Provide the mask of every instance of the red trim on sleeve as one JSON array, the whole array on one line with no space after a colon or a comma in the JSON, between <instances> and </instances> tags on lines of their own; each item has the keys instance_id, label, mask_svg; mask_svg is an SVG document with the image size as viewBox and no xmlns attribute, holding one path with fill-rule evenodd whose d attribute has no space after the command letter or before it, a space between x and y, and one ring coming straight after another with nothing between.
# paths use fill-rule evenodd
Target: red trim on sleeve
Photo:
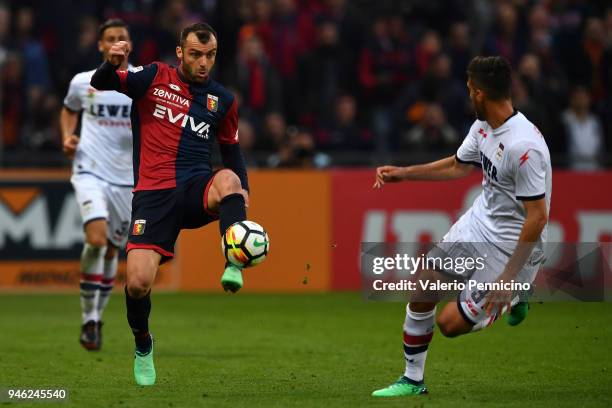
<instances>
[{"instance_id":1,"label":"red trim on sleeve","mask_svg":"<svg viewBox=\"0 0 612 408\"><path fill-rule=\"evenodd\" d=\"M233 102L225 116L219 127L218 135L218 139L219 143L224 144L234 144L238 143L238 118L236 98L234 98Z\"/></svg>"}]
</instances>

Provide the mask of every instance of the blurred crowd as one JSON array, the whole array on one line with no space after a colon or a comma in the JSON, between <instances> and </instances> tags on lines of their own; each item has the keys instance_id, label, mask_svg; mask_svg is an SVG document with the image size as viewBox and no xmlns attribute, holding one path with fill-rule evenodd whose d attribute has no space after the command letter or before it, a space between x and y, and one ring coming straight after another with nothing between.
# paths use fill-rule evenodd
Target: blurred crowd
<instances>
[{"instance_id":1,"label":"blurred crowd","mask_svg":"<svg viewBox=\"0 0 612 408\"><path fill-rule=\"evenodd\" d=\"M384 161L403 163L421 161L454 153L474 118L465 84L467 64L474 55L503 55L514 66L513 98L515 106L537 125L547 140L555 165L591 171L612 165L612 3L606 0L259 0L126 0L54 1L0 0L0 120L2 165L67 165L60 152L59 112L70 80L75 73L93 69L102 62L97 49L98 25L107 18L118 17L129 23L134 49L130 57L135 66L159 60L176 65L175 48L181 27L196 21L207 21L218 31L219 51L214 77L235 92L239 101L241 144L251 167L320 167L344 165L370 165Z\"/></svg>"}]
</instances>

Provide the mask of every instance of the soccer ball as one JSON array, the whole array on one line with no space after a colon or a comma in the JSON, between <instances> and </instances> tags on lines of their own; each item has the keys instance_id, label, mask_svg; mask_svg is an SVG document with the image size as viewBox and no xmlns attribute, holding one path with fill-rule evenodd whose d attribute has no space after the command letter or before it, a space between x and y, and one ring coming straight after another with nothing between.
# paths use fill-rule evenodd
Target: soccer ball
<instances>
[{"instance_id":1,"label":"soccer ball","mask_svg":"<svg viewBox=\"0 0 612 408\"><path fill-rule=\"evenodd\" d=\"M266 257L269 251L269 239L267 234L261 225L251 221L239 221L228 227L225 233L222 237L221 244L224 255L227 261L238 267L242 268L254 266L262 262Z\"/></svg>"}]
</instances>

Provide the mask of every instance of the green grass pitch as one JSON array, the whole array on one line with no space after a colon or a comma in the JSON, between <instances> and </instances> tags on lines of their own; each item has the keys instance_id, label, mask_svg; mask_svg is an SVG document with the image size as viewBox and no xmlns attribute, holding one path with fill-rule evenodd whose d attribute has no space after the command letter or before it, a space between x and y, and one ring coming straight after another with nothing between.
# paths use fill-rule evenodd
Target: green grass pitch
<instances>
[{"instance_id":1,"label":"green grass pitch","mask_svg":"<svg viewBox=\"0 0 612 408\"><path fill-rule=\"evenodd\" d=\"M404 317L404 304L364 302L357 293L314 295L266 295L154 294L151 327L156 339L157 385L147 388L134 385L132 374L133 341L126 322L123 297L114 295L105 316L104 346L101 352L87 352L78 345L79 315L79 295L0 295L0 387L63 387L69 390L69 403L0 404L13 406L140 407L253 407L290 406L339 407L538 406L568 407L587 406L612 406L612 303L554 303L533 305L527 320L514 329L501 322L482 332L448 340L436 332L428 357L426 377L430 395L407 398L378 400L369 396L372 390L388 384L404 371L401 328Z\"/></svg>"}]
</instances>

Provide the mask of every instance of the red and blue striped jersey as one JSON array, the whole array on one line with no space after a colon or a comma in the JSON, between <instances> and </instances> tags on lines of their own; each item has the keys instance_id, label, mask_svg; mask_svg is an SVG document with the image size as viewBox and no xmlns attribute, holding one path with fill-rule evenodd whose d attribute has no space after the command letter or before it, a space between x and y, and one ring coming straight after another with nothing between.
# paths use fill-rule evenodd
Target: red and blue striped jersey
<instances>
[{"instance_id":1,"label":"red and blue striped jersey","mask_svg":"<svg viewBox=\"0 0 612 408\"><path fill-rule=\"evenodd\" d=\"M133 158L135 191L173 188L198 175L208 174L212 172L211 157L214 139L220 144L222 156L226 150L235 153L234 149L223 149L224 146L233 146L238 152L239 164L232 167L242 167L233 170L240 176L244 188L248 189L244 162L238 148L238 116L235 96L220 84L212 79L202 84L189 83L176 68L160 62L155 62L149 65L137 68L132 71L115 71L120 81L113 81L112 87L133 99L131 114L133 137ZM99 83L104 87L110 83Z\"/></svg>"}]
</instances>

